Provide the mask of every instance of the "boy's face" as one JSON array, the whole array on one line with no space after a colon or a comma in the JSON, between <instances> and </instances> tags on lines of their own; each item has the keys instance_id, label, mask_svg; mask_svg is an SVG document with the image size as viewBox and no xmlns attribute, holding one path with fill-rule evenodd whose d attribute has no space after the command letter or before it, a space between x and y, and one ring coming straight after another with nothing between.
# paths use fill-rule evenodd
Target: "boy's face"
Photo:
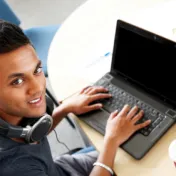
<instances>
[{"instance_id":1,"label":"boy's face","mask_svg":"<svg viewBox=\"0 0 176 176\"><path fill-rule=\"evenodd\" d=\"M4 114L8 116L23 117L37 117L41 116L45 113L46 109L45 91L46 83L45 77L43 72L41 68L41 64L35 52L35 51L31 45L26 45L14 51L4 54L0 54L0 111Z\"/></svg>"}]
</instances>

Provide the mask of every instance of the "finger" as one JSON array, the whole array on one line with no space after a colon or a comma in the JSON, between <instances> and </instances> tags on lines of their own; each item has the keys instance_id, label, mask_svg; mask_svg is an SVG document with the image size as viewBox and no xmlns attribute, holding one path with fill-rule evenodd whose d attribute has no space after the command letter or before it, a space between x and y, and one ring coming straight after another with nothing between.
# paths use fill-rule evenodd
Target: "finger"
<instances>
[{"instance_id":1,"label":"finger","mask_svg":"<svg viewBox=\"0 0 176 176\"><path fill-rule=\"evenodd\" d=\"M80 94L84 93L85 91L91 87L93 86L88 86L84 88L80 91Z\"/></svg>"},{"instance_id":2,"label":"finger","mask_svg":"<svg viewBox=\"0 0 176 176\"><path fill-rule=\"evenodd\" d=\"M135 126L136 131L143 128L148 126L151 122L151 120L148 120L144 122Z\"/></svg>"},{"instance_id":3,"label":"finger","mask_svg":"<svg viewBox=\"0 0 176 176\"><path fill-rule=\"evenodd\" d=\"M137 112L139 108L136 106L134 106L129 112L127 116L128 119L131 119Z\"/></svg>"},{"instance_id":4,"label":"finger","mask_svg":"<svg viewBox=\"0 0 176 176\"><path fill-rule=\"evenodd\" d=\"M85 90L83 93L86 94L92 90L94 88L91 86L86 89Z\"/></svg>"},{"instance_id":5,"label":"finger","mask_svg":"<svg viewBox=\"0 0 176 176\"><path fill-rule=\"evenodd\" d=\"M101 103L97 103L97 104L90 105L85 107L85 111L87 112L99 109L103 106L102 105Z\"/></svg>"},{"instance_id":6,"label":"finger","mask_svg":"<svg viewBox=\"0 0 176 176\"><path fill-rule=\"evenodd\" d=\"M130 106L128 105L124 105L124 106L120 112L119 113L120 116L126 116L130 109Z\"/></svg>"},{"instance_id":7,"label":"finger","mask_svg":"<svg viewBox=\"0 0 176 176\"><path fill-rule=\"evenodd\" d=\"M111 94L103 93L98 93L100 94L96 94L91 96L90 97L89 101L91 102L102 99L107 98L109 98L113 96Z\"/></svg>"},{"instance_id":8,"label":"finger","mask_svg":"<svg viewBox=\"0 0 176 176\"><path fill-rule=\"evenodd\" d=\"M115 111L111 113L109 118L111 119L115 118L118 114L119 113L118 110L115 110Z\"/></svg>"},{"instance_id":9,"label":"finger","mask_svg":"<svg viewBox=\"0 0 176 176\"><path fill-rule=\"evenodd\" d=\"M108 90L106 88L102 87L95 87L88 92L86 93L89 95L93 95L99 93L108 92Z\"/></svg>"},{"instance_id":10,"label":"finger","mask_svg":"<svg viewBox=\"0 0 176 176\"><path fill-rule=\"evenodd\" d=\"M144 114L143 110L139 110L141 111L136 115L134 117L132 120L134 124L142 118Z\"/></svg>"}]
</instances>

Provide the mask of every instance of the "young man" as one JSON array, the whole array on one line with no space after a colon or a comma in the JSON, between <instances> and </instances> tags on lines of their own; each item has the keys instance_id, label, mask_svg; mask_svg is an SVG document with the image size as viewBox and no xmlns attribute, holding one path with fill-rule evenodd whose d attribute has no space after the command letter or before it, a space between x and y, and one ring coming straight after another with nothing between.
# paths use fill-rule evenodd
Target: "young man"
<instances>
[{"instance_id":1,"label":"young man","mask_svg":"<svg viewBox=\"0 0 176 176\"><path fill-rule=\"evenodd\" d=\"M147 121L142 124L134 125L143 115L143 111L138 112L138 108L125 105L123 109L120 112L116 111L111 114L107 123L106 132L104 139L104 147L97 158L97 153L94 152L86 154L72 155L67 155L59 157L57 161L53 161L47 139L45 136L40 142L26 143L23 138L10 138L5 135L0 133L0 176L12 176L16 175L21 176L82 176L110 176L111 172L110 168L112 168L117 149L125 141L136 131L148 125L151 121ZM35 50L28 39L19 27L1 20L0 23L0 118L11 125L18 126L23 126L24 119L34 118L38 119L46 113L46 106L45 91L46 85L44 73L42 71L42 64L36 54ZM101 108L103 104L92 104L95 100L112 97L104 87L89 87L84 89L77 94L63 102L60 106L55 109L52 115L53 121L53 125L51 131L57 126L64 116L71 112L78 115ZM102 164L93 166L93 162L98 162ZM1 124L0 126L0 131L1 133Z\"/></svg>"}]
</instances>

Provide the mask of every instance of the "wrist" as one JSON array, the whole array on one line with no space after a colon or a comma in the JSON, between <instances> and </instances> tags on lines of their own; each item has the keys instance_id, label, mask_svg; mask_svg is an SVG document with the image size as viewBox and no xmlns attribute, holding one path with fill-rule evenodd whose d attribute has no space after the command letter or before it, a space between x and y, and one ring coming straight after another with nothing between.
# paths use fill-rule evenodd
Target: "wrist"
<instances>
[{"instance_id":1,"label":"wrist","mask_svg":"<svg viewBox=\"0 0 176 176\"><path fill-rule=\"evenodd\" d=\"M63 110L64 108L64 110L67 114L70 113L74 113L74 108L73 104L69 102L69 99L65 99L64 101L60 101L60 107L61 105Z\"/></svg>"},{"instance_id":2,"label":"wrist","mask_svg":"<svg viewBox=\"0 0 176 176\"><path fill-rule=\"evenodd\" d=\"M114 171L112 170L113 169L108 166L100 162L96 162L92 165L95 166L99 166L107 170L111 175L111 176L115 176Z\"/></svg>"},{"instance_id":3,"label":"wrist","mask_svg":"<svg viewBox=\"0 0 176 176\"><path fill-rule=\"evenodd\" d=\"M103 163L104 164L111 168L113 168L115 158L118 147L117 148L115 144L114 146L114 141L104 140L104 144L102 150L100 152L97 162Z\"/></svg>"},{"instance_id":4,"label":"wrist","mask_svg":"<svg viewBox=\"0 0 176 176\"><path fill-rule=\"evenodd\" d=\"M122 143L115 138L107 137L105 135L104 141L104 145L108 147L109 146L111 146L111 148L117 149L121 144Z\"/></svg>"},{"instance_id":5,"label":"wrist","mask_svg":"<svg viewBox=\"0 0 176 176\"><path fill-rule=\"evenodd\" d=\"M54 109L53 114L55 116L57 116L57 114L62 114L62 116L66 116L69 112L70 114L69 107L65 106L64 104L60 104L57 108Z\"/></svg>"}]
</instances>

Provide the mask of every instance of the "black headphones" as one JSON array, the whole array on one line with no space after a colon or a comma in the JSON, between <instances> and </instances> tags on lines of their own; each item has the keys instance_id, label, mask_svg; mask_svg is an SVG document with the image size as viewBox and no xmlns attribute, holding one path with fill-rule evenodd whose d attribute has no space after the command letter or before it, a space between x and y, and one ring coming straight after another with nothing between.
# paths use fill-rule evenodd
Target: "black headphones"
<instances>
[{"instance_id":1,"label":"black headphones","mask_svg":"<svg viewBox=\"0 0 176 176\"><path fill-rule=\"evenodd\" d=\"M30 143L34 142L39 141L45 136L47 135L53 124L53 120L51 116L49 115L51 115L54 108L54 105L51 99L46 95L47 113L48 114L44 114L41 118L24 118L22 121L21 126L15 126L8 123L2 119L0 117L0 134L4 135L11 138L24 138L26 142Z\"/></svg>"}]
</instances>

